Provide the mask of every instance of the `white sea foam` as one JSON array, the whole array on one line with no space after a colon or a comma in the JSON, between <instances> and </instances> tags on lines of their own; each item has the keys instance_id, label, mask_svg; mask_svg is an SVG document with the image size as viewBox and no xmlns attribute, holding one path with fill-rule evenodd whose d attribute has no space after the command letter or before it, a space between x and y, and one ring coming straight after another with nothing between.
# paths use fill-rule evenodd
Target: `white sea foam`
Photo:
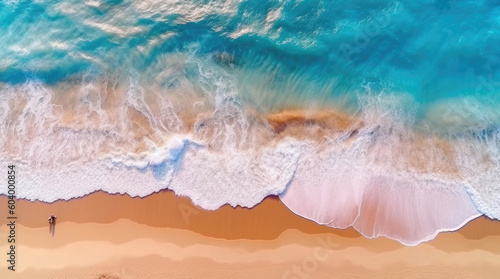
<instances>
[{"instance_id":1,"label":"white sea foam","mask_svg":"<svg viewBox=\"0 0 500 279\"><path fill-rule=\"evenodd\" d=\"M483 135L479 135L475 138L461 139L456 143L456 147L460 152L457 153L457 161L464 181L464 185L472 200L479 211L491 218L500 220L500 130L489 131L485 131Z\"/></svg>"},{"instance_id":2,"label":"white sea foam","mask_svg":"<svg viewBox=\"0 0 500 279\"><path fill-rule=\"evenodd\" d=\"M56 170L44 169L35 169L21 162L15 162L17 169L17 198L50 202L60 199L69 199L86 195L95 191L102 190L112 194L117 193L143 197L163 189L172 189L179 195L189 196L195 203L209 210L214 210L227 203L248 207L254 206L267 196L281 193L294 174L299 152L293 148L294 140L282 142L275 146L264 149L259 154L246 152L228 154L220 153L212 153L203 146L187 141L176 141L167 148L151 154L140 154L135 158L107 160L79 165L74 164L60 167ZM13 162L2 161L1 165L5 167ZM2 195L7 193L2 189Z\"/></svg>"}]
</instances>

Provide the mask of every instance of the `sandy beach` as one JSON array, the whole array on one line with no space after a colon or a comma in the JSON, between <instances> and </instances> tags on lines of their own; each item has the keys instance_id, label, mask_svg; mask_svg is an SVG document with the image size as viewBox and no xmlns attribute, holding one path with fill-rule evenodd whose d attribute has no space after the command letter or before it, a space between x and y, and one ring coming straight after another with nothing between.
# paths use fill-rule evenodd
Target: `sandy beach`
<instances>
[{"instance_id":1,"label":"sandy beach","mask_svg":"<svg viewBox=\"0 0 500 279\"><path fill-rule=\"evenodd\" d=\"M500 1L248 1L172 1L112 0L27 1L0 1L0 169L3 173L0 191L0 279L231 279L236 278L261 279L402 279L500 279Z\"/></svg>"},{"instance_id":2,"label":"sandy beach","mask_svg":"<svg viewBox=\"0 0 500 279\"><path fill-rule=\"evenodd\" d=\"M163 191L141 199L98 192L85 197L68 201L60 201L50 204L21 200L17 202L18 227L17 234L18 243L16 272L8 271L6 261L0 261L0 278L89 278L110 279L145 278L149 279L164 278L497 278L500 273L500 223L481 217L472 221L457 232L442 233L434 240L410 248L387 238L367 239L352 229L340 230L321 226L293 214L275 197L269 197L253 209L225 207L215 211L206 211L194 206L188 198L178 197L171 191ZM58 216L53 236L49 231L47 220L51 213ZM2 239L6 239L7 225L0 226ZM1 241L1 252L7 249L6 241ZM0 197L0 203L6 202L6 197Z\"/></svg>"}]
</instances>

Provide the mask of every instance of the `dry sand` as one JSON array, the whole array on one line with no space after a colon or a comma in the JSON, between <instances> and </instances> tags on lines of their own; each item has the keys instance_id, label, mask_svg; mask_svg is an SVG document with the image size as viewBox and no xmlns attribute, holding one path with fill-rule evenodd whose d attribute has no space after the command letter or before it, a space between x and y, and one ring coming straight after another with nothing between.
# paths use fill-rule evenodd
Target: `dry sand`
<instances>
[{"instance_id":1,"label":"dry sand","mask_svg":"<svg viewBox=\"0 0 500 279\"><path fill-rule=\"evenodd\" d=\"M99 192L83 198L49 204L39 202L17 201L18 226L17 231L17 272L8 271L5 259L0 260L0 278L90 278L111 279L144 278L148 279L167 278L500 278L500 222L481 217L471 222L457 232L441 233L435 240L412 247L407 247L386 238L366 239L353 230L338 230L318 225L293 214L276 198L268 198L252 209L224 207L216 211L205 211L194 206L187 198L177 197L170 191L163 191L142 199ZM4 259L7 248L5 217L2 212L0 231L0 250ZM46 218L52 213L58 216L55 232L51 236ZM1 196L0 204L6 204L6 198Z\"/></svg>"}]
</instances>

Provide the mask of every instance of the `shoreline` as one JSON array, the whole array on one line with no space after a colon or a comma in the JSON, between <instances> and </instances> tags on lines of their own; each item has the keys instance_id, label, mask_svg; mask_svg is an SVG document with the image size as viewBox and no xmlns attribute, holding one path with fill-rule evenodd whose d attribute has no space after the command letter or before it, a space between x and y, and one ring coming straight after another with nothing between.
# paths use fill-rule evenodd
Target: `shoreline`
<instances>
[{"instance_id":1,"label":"shoreline","mask_svg":"<svg viewBox=\"0 0 500 279\"><path fill-rule=\"evenodd\" d=\"M82 197L65 200L59 200L51 203L21 199L16 201L16 211L18 216L24 216L19 219L20 224L30 228L47 227L47 216L53 213L58 217L57 222L94 223L103 224L112 222L122 219L127 219L137 223L159 228L164 227L179 229L189 229L206 236L211 237L229 239L254 239L267 240L276 239L285 229L296 229L305 233L313 234L320 233L329 233L332 229L296 215L292 212L281 202L277 196L269 196L252 208L240 207L235 208L227 204L216 210L206 210L193 204L188 197L178 196L171 190L166 189L143 197L132 197L127 194L109 194L100 190ZM339 235L347 237L357 237L361 236L354 228L339 230ZM232 232L211 226L215 223L232 225ZM248 222L265 226L266 231L248 226ZM8 202L6 196L0 195L0 204Z\"/></svg>"},{"instance_id":2,"label":"shoreline","mask_svg":"<svg viewBox=\"0 0 500 279\"><path fill-rule=\"evenodd\" d=\"M238 206L234 207L227 204L216 210L206 210L194 204L189 197L175 195L174 191L165 189L143 197L132 197L127 194L116 193L112 194L99 190L81 197L68 200L60 199L54 202L34 201L23 199L16 200L16 211L21 225L31 228L47 227L46 217L53 213L58 217L58 223L65 222L107 224L123 219L153 227L160 228L165 227L177 229L188 229L209 237L222 238L230 240L237 239L271 240L277 238L283 231L294 229L309 234L332 233L343 237L372 239L364 236L351 226L345 229L330 227L325 224L319 224L294 212L283 203L278 196L268 196L258 204L251 208ZM458 233L468 238L479 239L490 236L500 236L500 221L489 219L484 214L467 221L461 226L455 229L447 229L439 230L433 238L422 242L431 242L439 235L449 233ZM236 225L238 230L227 231L210 228L212 223L224 223ZM240 219L266 226L265 233L246 227ZM0 203L7 203L6 195L0 195ZM277 218L281 222L274 222ZM155 211L155 214L148 214ZM167 218L162 218L164 214Z\"/></svg>"},{"instance_id":3,"label":"shoreline","mask_svg":"<svg viewBox=\"0 0 500 279\"><path fill-rule=\"evenodd\" d=\"M51 203L17 200L19 270L14 273L7 273L6 263L0 262L0 276L6 275L12 278L144 279L175 278L181 277L228 278L294 278L294 268L298 268L310 278L410 278L424 274L432 277L448 275L452 278L495 278L500 270L500 223L484 217L476 218L457 231L439 233L435 239L413 246L406 246L396 241L383 237L368 240L352 228L342 230L320 225L294 214L276 197L269 197L251 209L227 205L214 212L195 207L187 197L180 197L168 189L143 198L117 194L110 195L101 191L81 198ZM46 219L52 213L58 216L55 234L51 237ZM0 225L0 234L4 233L7 225ZM6 197L0 195L0 203L6 201ZM6 246L0 243L2 252Z\"/></svg>"}]
</instances>

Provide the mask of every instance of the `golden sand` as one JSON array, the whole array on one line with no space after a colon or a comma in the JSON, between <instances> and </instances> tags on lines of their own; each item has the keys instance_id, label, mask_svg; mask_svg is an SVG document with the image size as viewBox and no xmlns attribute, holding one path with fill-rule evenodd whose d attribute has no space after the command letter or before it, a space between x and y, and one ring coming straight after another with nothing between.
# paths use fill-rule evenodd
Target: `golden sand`
<instances>
[{"instance_id":1,"label":"golden sand","mask_svg":"<svg viewBox=\"0 0 500 279\"><path fill-rule=\"evenodd\" d=\"M166 227L178 229L188 229L208 237L231 239L254 239L269 240L277 238L282 232L288 229L295 229L310 234L332 232L330 228L323 226L319 226L290 212L277 197L269 197L252 209L238 207L234 208L228 205L213 211L207 211L193 205L189 198L176 196L173 191L166 190L143 198L132 198L127 195L110 195L101 191L89 195L85 197L68 201L60 200L50 204L23 200L17 201L17 214L22 217L21 224L33 228L48 228L46 219L53 213L58 216L58 222L92 223L111 223L123 218L152 227ZM361 236L353 229L338 231L342 236L357 237ZM0 204L7 202L5 196L0 196Z\"/></svg>"},{"instance_id":2,"label":"golden sand","mask_svg":"<svg viewBox=\"0 0 500 279\"><path fill-rule=\"evenodd\" d=\"M253 209L225 207L215 211L207 211L197 208L187 198L177 197L170 191L163 191L144 198L131 198L126 195L110 195L100 192L78 199L47 204L40 202L18 201L18 264L16 273L7 270L6 262L0 260L0 278L87 278L111 279L144 278L148 279L171 278L302 278L382 278L497 278L500 273L500 222L481 217L474 220L456 232L442 233L434 240L414 247L407 247L386 238L366 239L353 230L338 230L319 225L294 215L275 197L267 198ZM50 235L46 219L52 212L58 216L54 235ZM5 236L6 226L2 224L0 234ZM5 251L6 243L0 241L0 250ZM0 204L5 204L6 198L0 196Z\"/></svg>"}]
</instances>

